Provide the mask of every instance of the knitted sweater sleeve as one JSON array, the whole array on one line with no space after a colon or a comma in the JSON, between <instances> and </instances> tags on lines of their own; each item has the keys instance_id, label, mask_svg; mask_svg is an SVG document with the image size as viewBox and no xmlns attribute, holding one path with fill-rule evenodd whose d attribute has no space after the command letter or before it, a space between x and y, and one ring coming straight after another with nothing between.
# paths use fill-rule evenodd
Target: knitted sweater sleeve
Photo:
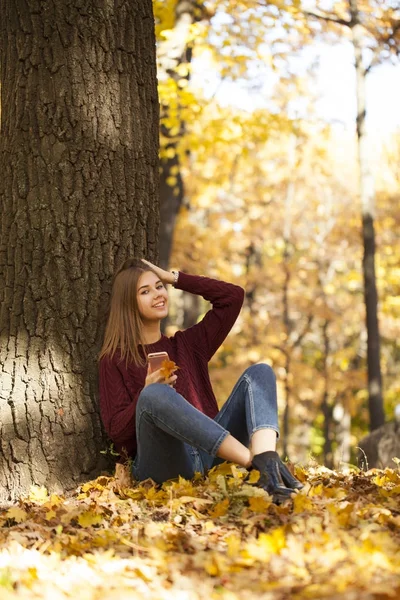
<instances>
[{"instance_id":1,"label":"knitted sweater sleeve","mask_svg":"<svg viewBox=\"0 0 400 600\"><path fill-rule=\"evenodd\" d=\"M211 301L212 309L208 311L201 321L183 332L187 342L208 361L215 353L227 336L234 324L242 307L244 296L244 290L239 286L210 278L190 275L180 271L176 288L202 296L206 300Z\"/></svg>"},{"instance_id":2,"label":"knitted sweater sleeve","mask_svg":"<svg viewBox=\"0 0 400 600\"><path fill-rule=\"evenodd\" d=\"M118 367L116 360L105 357L100 361L99 372L100 412L105 429L112 441L119 445L122 445L131 441L135 431L135 420L137 399L141 390L137 389L137 394L134 399L126 387L121 373Z\"/></svg>"}]
</instances>

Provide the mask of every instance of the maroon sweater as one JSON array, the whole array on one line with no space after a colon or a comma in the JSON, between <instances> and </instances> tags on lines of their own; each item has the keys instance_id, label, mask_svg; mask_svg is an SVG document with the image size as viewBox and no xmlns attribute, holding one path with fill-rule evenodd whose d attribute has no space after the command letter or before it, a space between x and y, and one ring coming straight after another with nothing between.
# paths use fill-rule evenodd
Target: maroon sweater
<instances>
[{"instance_id":1,"label":"maroon sweater","mask_svg":"<svg viewBox=\"0 0 400 600\"><path fill-rule=\"evenodd\" d=\"M190 275L180 272L176 288L199 295L212 303L212 308L199 323L183 331L179 331L169 338L163 335L159 341L145 346L146 353L153 352L166 351L171 359L179 366L175 388L191 404L213 419L219 410L212 388L208 371L208 362L227 336L236 320L242 306L244 294L243 289L235 285L204 277ZM100 361L99 372L100 412L105 429L120 454L134 457L137 447L135 429L135 418L137 401L140 393L144 386L148 366L140 367L121 359L117 351L112 359L106 357Z\"/></svg>"}]
</instances>

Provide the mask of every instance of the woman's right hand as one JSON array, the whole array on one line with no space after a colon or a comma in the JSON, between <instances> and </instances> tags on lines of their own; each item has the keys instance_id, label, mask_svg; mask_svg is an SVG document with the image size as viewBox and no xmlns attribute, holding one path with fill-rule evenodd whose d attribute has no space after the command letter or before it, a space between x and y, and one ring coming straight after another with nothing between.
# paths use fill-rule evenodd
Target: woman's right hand
<instances>
[{"instance_id":1,"label":"woman's right hand","mask_svg":"<svg viewBox=\"0 0 400 600\"><path fill-rule=\"evenodd\" d=\"M156 383L163 383L174 387L177 377L174 373L170 378L166 378L161 374L162 368L152 372L150 372L150 365L149 365L145 382L145 387L151 384Z\"/></svg>"},{"instance_id":2,"label":"woman's right hand","mask_svg":"<svg viewBox=\"0 0 400 600\"><path fill-rule=\"evenodd\" d=\"M174 277L172 273L161 268L147 260L142 258L142 262L146 264L154 271L164 284L166 283L171 284L175 283L174 282Z\"/></svg>"}]
</instances>

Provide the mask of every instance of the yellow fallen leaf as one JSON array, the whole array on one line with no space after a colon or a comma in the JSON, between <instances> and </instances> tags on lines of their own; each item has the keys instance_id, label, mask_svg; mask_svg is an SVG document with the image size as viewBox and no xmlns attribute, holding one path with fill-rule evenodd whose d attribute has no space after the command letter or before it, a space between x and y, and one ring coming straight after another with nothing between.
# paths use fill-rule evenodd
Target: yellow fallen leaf
<instances>
[{"instance_id":1,"label":"yellow fallen leaf","mask_svg":"<svg viewBox=\"0 0 400 600\"><path fill-rule=\"evenodd\" d=\"M260 473L258 470L254 469L250 472L249 478L247 479L247 483L250 484L254 484L258 482L260 477Z\"/></svg>"},{"instance_id":2,"label":"yellow fallen leaf","mask_svg":"<svg viewBox=\"0 0 400 600\"><path fill-rule=\"evenodd\" d=\"M230 499L226 498L225 499L215 505L213 509L209 513L211 517L216 518L223 516L227 513L229 506L229 500Z\"/></svg>"},{"instance_id":3,"label":"yellow fallen leaf","mask_svg":"<svg viewBox=\"0 0 400 600\"><path fill-rule=\"evenodd\" d=\"M101 515L97 514L92 511L87 511L82 513L81 513L78 518L78 522L80 526L85 528L88 527L95 525L101 524L103 518Z\"/></svg>"},{"instance_id":4,"label":"yellow fallen leaf","mask_svg":"<svg viewBox=\"0 0 400 600\"><path fill-rule=\"evenodd\" d=\"M227 462L224 462L218 465L217 465L211 469L208 473L208 478L211 482L216 481L219 476L223 476L232 474L231 468L231 464Z\"/></svg>"},{"instance_id":5,"label":"yellow fallen leaf","mask_svg":"<svg viewBox=\"0 0 400 600\"><path fill-rule=\"evenodd\" d=\"M54 493L53 492L50 496L48 503L47 503L51 508L62 505L65 501L66 500L62 497Z\"/></svg>"},{"instance_id":6,"label":"yellow fallen leaf","mask_svg":"<svg viewBox=\"0 0 400 600\"><path fill-rule=\"evenodd\" d=\"M232 464L231 467L231 472L235 480L241 480L244 478L245 472L242 471L238 469L236 465Z\"/></svg>"},{"instance_id":7,"label":"yellow fallen leaf","mask_svg":"<svg viewBox=\"0 0 400 600\"><path fill-rule=\"evenodd\" d=\"M352 524L355 517L353 514L354 506L352 503L343 503L339 505L335 504L331 504L327 505L327 508L330 513L336 516L338 522L341 527L347 527Z\"/></svg>"},{"instance_id":8,"label":"yellow fallen leaf","mask_svg":"<svg viewBox=\"0 0 400 600\"><path fill-rule=\"evenodd\" d=\"M310 496L317 496L323 494L324 490L324 486L321 484L319 484L315 486L311 486L309 493Z\"/></svg>"},{"instance_id":9,"label":"yellow fallen leaf","mask_svg":"<svg viewBox=\"0 0 400 600\"><path fill-rule=\"evenodd\" d=\"M313 506L313 503L306 495L299 493L294 496L293 501L293 512L296 514L304 512L310 510L312 510Z\"/></svg>"},{"instance_id":10,"label":"yellow fallen leaf","mask_svg":"<svg viewBox=\"0 0 400 600\"><path fill-rule=\"evenodd\" d=\"M127 465L121 463L117 463L115 469L115 483L117 487L124 488L130 488L133 484L133 480L131 471Z\"/></svg>"},{"instance_id":11,"label":"yellow fallen leaf","mask_svg":"<svg viewBox=\"0 0 400 600\"><path fill-rule=\"evenodd\" d=\"M163 490L158 490L154 487L151 487L144 493L146 500L154 502L158 504L164 504L169 498L167 493Z\"/></svg>"},{"instance_id":12,"label":"yellow fallen leaf","mask_svg":"<svg viewBox=\"0 0 400 600\"><path fill-rule=\"evenodd\" d=\"M400 495L400 484L389 489L380 488L379 493L380 491L380 495L387 498L392 496L396 496Z\"/></svg>"},{"instance_id":13,"label":"yellow fallen leaf","mask_svg":"<svg viewBox=\"0 0 400 600\"><path fill-rule=\"evenodd\" d=\"M49 497L47 489L43 486L38 487L40 486L31 485L28 500L35 503L42 504L48 501Z\"/></svg>"},{"instance_id":14,"label":"yellow fallen leaf","mask_svg":"<svg viewBox=\"0 0 400 600\"><path fill-rule=\"evenodd\" d=\"M204 567L207 573L211 576L218 576L226 572L227 568L227 562L224 556L219 553L213 552L209 559L205 562Z\"/></svg>"},{"instance_id":15,"label":"yellow fallen leaf","mask_svg":"<svg viewBox=\"0 0 400 600\"><path fill-rule=\"evenodd\" d=\"M56 518L56 512L54 510L50 510L46 513L45 517L46 521L51 521L55 516Z\"/></svg>"},{"instance_id":16,"label":"yellow fallen leaf","mask_svg":"<svg viewBox=\"0 0 400 600\"><path fill-rule=\"evenodd\" d=\"M7 518L15 520L18 523L20 523L25 522L28 516L27 512L19 507L16 506L9 509L6 514Z\"/></svg>"},{"instance_id":17,"label":"yellow fallen leaf","mask_svg":"<svg viewBox=\"0 0 400 600\"><path fill-rule=\"evenodd\" d=\"M218 566L215 561L211 560L205 562L204 567L207 574L213 577L219 575L219 571Z\"/></svg>"},{"instance_id":18,"label":"yellow fallen leaf","mask_svg":"<svg viewBox=\"0 0 400 600\"><path fill-rule=\"evenodd\" d=\"M209 520L203 524L203 529L205 533L208 533L214 530L215 529L215 525L213 521Z\"/></svg>"},{"instance_id":19,"label":"yellow fallen leaf","mask_svg":"<svg viewBox=\"0 0 400 600\"><path fill-rule=\"evenodd\" d=\"M164 489L171 493L174 497L187 496L196 496L196 491L191 480L187 480L180 476L178 480L163 486Z\"/></svg>"},{"instance_id":20,"label":"yellow fallen leaf","mask_svg":"<svg viewBox=\"0 0 400 600\"><path fill-rule=\"evenodd\" d=\"M244 559L258 560L262 562L269 562L272 554L279 554L282 549L286 546L286 541L284 529L280 527L267 534L262 532L259 536L258 539L247 543L241 554Z\"/></svg>"},{"instance_id":21,"label":"yellow fallen leaf","mask_svg":"<svg viewBox=\"0 0 400 600\"><path fill-rule=\"evenodd\" d=\"M239 536L233 533L225 537L225 541L227 544L227 554L229 558L231 558L235 557L238 553L240 549L241 544L241 540Z\"/></svg>"},{"instance_id":22,"label":"yellow fallen leaf","mask_svg":"<svg viewBox=\"0 0 400 600\"><path fill-rule=\"evenodd\" d=\"M259 513L264 513L267 511L271 504L271 502L262 497L250 497L249 500L249 507L252 512Z\"/></svg>"},{"instance_id":23,"label":"yellow fallen leaf","mask_svg":"<svg viewBox=\"0 0 400 600\"><path fill-rule=\"evenodd\" d=\"M174 372L180 368L178 365L176 365L174 361L170 360L164 360L162 363L161 367L160 372L163 378L168 379L174 374Z\"/></svg>"}]
</instances>

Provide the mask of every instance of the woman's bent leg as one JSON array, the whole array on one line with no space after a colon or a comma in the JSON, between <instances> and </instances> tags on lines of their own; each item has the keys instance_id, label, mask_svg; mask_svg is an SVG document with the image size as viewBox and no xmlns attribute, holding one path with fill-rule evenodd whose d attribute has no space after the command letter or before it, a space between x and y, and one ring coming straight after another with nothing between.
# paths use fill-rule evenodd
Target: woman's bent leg
<instances>
[{"instance_id":1,"label":"woman's bent leg","mask_svg":"<svg viewBox=\"0 0 400 600\"><path fill-rule=\"evenodd\" d=\"M264 364L254 365L246 370L239 380L225 405L217 416L216 421L228 430L244 444L251 445L252 466L261 472L259 484L267 490L273 497L275 501L280 502L290 497L294 489L301 489L302 485L296 478L292 476L280 459L275 450L276 438L279 434L277 407L276 382L275 376L271 368ZM212 464L216 464L219 460L214 460Z\"/></svg>"},{"instance_id":2,"label":"woman's bent leg","mask_svg":"<svg viewBox=\"0 0 400 600\"><path fill-rule=\"evenodd\" d=\"M265 429L273 430L277 438L279 435L276 383L275 375L271 367L265 364L257 364L248 368L239 379L228 399L214 420L218 423L244 444L249 445L252 435L257 431Z\"/></svg>"},{"instance_id":3,"label":"woman's bent leg","mask_svg":"<svg viewBox=\"0 0 400 600\"><path fill-rule=\"evenodd\" d=\"M180 476L191 479L196 469L196 465L193 458L196 454L192 447L198 448L211 455L216 455L222 443L229 434L222 426L199 411L191 405L179 394L172 388L164 384L153 384L144 388L139 397L136 412L136 430L138 450L133 469L135 479L142 480L150 477L159 483Z\"/></svg>"},{"instance_id":4,"label":"woman's bent leg","mask_svg":"<svg viewBox=\"0 0 400 600\"><path fill-rule=\"evenodd\" d=\"M267 444L272 447L257 448L254 453L275 449L272 445L279 436L276 384L275 374L270 366L265 364L257 364L248 368L239 379L226 402L214 420L244 445L249 448L255 432L265 432L264 439L257 440L257 444ZM209 460L209 466L218 464L221 459Z\"/></svg>"}]
</instances>

